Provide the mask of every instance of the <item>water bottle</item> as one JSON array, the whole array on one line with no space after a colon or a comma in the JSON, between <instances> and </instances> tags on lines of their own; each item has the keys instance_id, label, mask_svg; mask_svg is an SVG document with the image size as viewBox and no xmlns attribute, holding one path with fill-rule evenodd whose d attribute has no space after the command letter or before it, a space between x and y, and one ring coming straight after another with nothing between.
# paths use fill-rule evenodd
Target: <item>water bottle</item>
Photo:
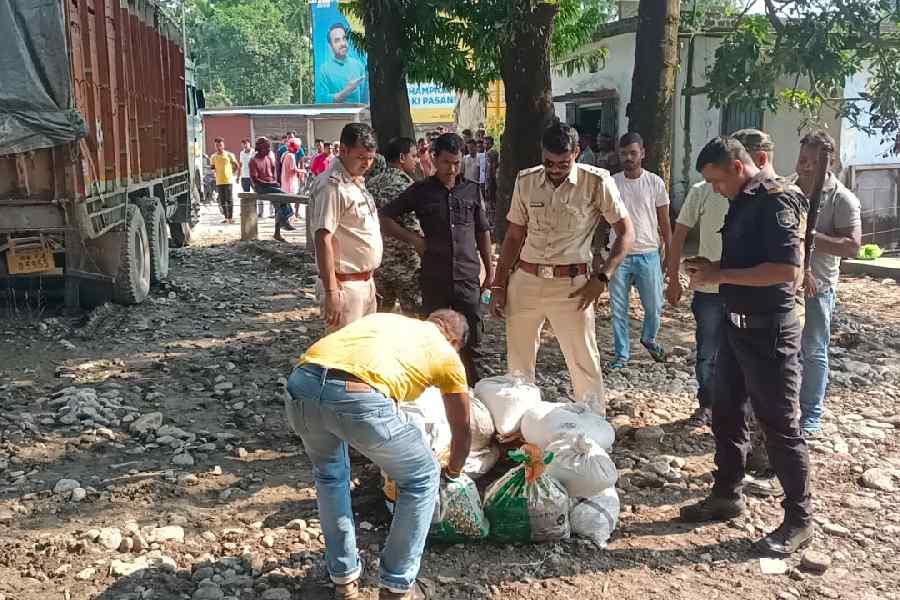
<instances>
[{"instance_id":1,"label":"water bottle","mask_svg":"<svg viewBox=\"0 0 900 600\"><path fill-rule=\"evenodd\" d=\"M490 304L492 296L491 291L490 289L486 289L482 292L481 297L481 303L486 305Z\"/></svg>"}]
</instances>

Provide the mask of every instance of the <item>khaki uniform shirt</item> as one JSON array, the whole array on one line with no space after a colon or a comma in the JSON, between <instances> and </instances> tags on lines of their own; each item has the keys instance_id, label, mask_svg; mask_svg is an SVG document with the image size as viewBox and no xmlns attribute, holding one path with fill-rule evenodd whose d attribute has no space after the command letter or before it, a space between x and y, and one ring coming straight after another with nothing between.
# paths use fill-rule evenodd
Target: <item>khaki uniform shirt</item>
<instances>
[{"instance_id":1,"label":"khaki uniform shirt","mask_svg":"<svg viewBox=\"0 0 900 600\"><path fill-rule=\"evenodd\" d=\"M314 181L310 194L312 207L310 221L313 234L321 228L333 233L335 249L335 270L339 273L361 273L373 271L381 263L383 248L376 206L361 177L355 178L348 173L340 160L334 160L329 168Z\"/></svg>"},{"instance_id":2,"label":"khaki uniform shirt","mask_svg":"<svg viewBox=\"0 0 900 600\"><path fill-rule=\"evenodd\" d=\"M591 248L593 234L602 218L612 225L628 215L627 210L608 171L593 166L575 163L567 179L557 187L546 177L544 166L537 166L520 172L515 183L511 204L507 217L510 222L527 228L527 233L520 257L524 261L537 264L556 265L591 263L593 257Z\"/></svg>"}]
</instances>

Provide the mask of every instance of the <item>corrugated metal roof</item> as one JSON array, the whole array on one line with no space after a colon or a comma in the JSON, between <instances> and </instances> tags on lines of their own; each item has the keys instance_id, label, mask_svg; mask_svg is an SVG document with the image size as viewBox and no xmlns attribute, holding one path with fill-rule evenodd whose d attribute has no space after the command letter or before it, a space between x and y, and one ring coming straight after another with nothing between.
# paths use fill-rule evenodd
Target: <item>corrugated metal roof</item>
<instances>
[{"instance_id":1,"label":"corrugated metal roof","mask_svg":"<svg viewBox=\"0 0 900 600\"><path fill-rule=\"evenodd\" d=\"M223 108L206 109L201 111L201 115L234 115L285 116L353 116L369 109L367 105L353 104L355 105L289 105L229 107Z\"/></svg>"}]
</instances>

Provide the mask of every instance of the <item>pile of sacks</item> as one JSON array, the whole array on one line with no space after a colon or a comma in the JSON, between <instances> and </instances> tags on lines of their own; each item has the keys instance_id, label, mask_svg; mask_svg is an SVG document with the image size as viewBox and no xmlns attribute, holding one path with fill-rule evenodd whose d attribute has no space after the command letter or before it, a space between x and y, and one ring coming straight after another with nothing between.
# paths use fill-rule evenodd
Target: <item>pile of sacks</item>
<instances>
[{"instance_id":1,"label":"pile of sacks","mask_svg":"<svg viewBox=\"0 0 900 600\"><path fill-rule=\"evenodd\" d=\"M470 419L472 434L471 450L462 478L443 484L433 520L432 538L444 541L489 537L503 543L565 539L571 534L589 538L599 545L604 546L617 525L620 507L616 490L617 470L608 453L615 439L614 428L587 403L556 403L541 401L540 389L518 376L500 376L481 380L474 389ZM433 452L443 465L448 460L451 435L440 392L430 387L416 402L402 407L411 420L423 433ZM482 512L474 480L492 470L500 457L500 448L496 440L507 438L520 433L526 444L509 457L520 464L492 484L486 492ZM385 493L390 504L396 497L396 490L385 477ZM448 526L448 512L454 512L455 524Z\"/></svg>"},{"instance_id":2,"label":"pile of sacks","mask_svg":"<svg viewBox=\"0 0 900 600\"><path fill-rule=\"evenodd\" d=\"M608 454L615 440L615 431L603 416L595 412L598 406L587 403L557 403L542 401L539 388L516 376L502 376L483 379L476 385L475 393L490 411L499 435L509 435L519 432L526 443L543 451L546 464L545 476L559 483L569 498L569 525L572 534L592 539L599 545L604 545L617 525L620 508L619 498L615 489L618 473L614 463ZM486 505L491 498L492 487L486 494Z\"/></svg>"}]
</instances>

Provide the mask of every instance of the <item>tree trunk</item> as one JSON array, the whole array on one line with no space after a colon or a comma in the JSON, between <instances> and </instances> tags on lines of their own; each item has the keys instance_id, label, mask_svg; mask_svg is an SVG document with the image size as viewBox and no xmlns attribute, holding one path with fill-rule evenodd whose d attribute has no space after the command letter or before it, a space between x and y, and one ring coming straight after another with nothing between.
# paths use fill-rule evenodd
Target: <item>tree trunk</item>
<instances>
[{"instance_id":1,"label":"tree trunk","mask_svg":"<svg viewBox=\"0 0 900 600\"><path fill-rule=\"evenodd\" d=\"M506 218L516 177L520 170L538 165L541 161L541 134L554 118L554 109L552 100L550 64L550 46L553 22L559 6L555 3L539 3L533 9L521 8L527 2L517 2L515 10L522 12L516 28L510 33L510 42L502 49L502 77L505 85L506 117L501 149L497 188L496 240L502 240L506 230Z\"/></svg>"},{"instance_id":2,"label":"tree trunk","mask_svg":"<svg viewBox=\"0 0 900 600\"><path fill-rule=\"evenodd\" d=\"M628 106L629 130L638 132L644 140L647 154L644 165L646 169L659 175L666 183L670 185L673 110L678 52L678 36L680 13L680 0L641 0L639 7L639 24L636 37L635 66L633 74L631 99Z\"/></svg>"},{"instance_id":3,"label":"tree trunk","mask_svg":"<svg viewBox=\"0 0 900 600\"><path fill-rule=\"evenodd\" d=\"M403 2L375 1L365 2L365 24L367 40L368 70L370 93L369 105L372 125L378 138L379 149L383 152L388 141L395 137L407 137L415 140L415 132L411 115L407 86L406 60L402 53L404 35L409 35L404 31Z\"/></svg>"}]
</instances>

